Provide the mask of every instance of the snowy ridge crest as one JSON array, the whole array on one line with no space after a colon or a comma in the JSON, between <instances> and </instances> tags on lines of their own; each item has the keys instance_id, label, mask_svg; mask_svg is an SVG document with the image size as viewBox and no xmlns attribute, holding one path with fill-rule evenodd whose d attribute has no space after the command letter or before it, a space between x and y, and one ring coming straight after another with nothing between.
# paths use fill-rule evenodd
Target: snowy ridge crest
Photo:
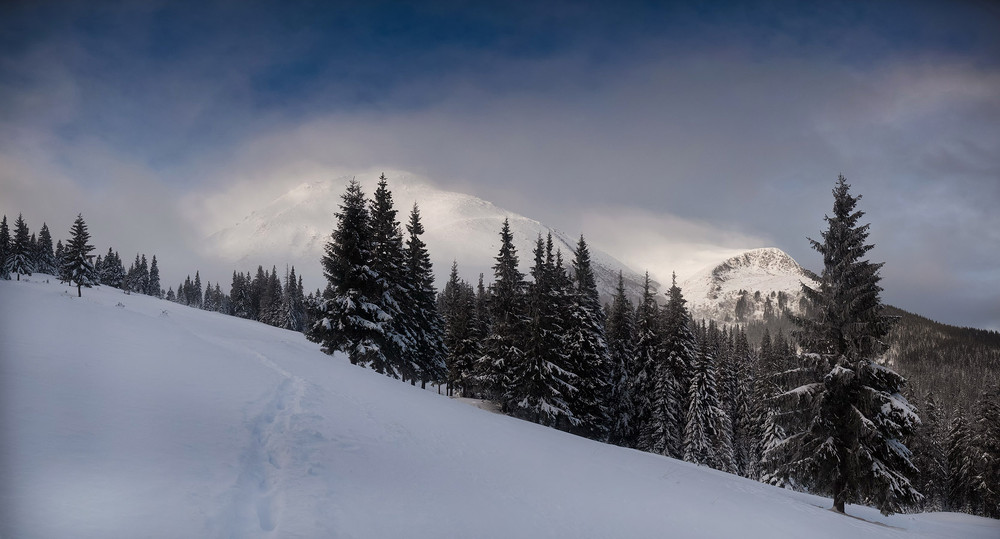
<instances>
[{"instance_id":1,"label":"snowy ridge crest","mask_svg":"<svg viewBox=\"0 0 1000 539\"><path fill-rule=\"evenodd\" d=\"M802 284L815 285L813 278L789 255L778 248L768 247L750 250L703 269L680 284L695 318L714 320L721 323L742 322L774 315L786 309L793 313L801 312Z\"/></svg>"}]
</instances>

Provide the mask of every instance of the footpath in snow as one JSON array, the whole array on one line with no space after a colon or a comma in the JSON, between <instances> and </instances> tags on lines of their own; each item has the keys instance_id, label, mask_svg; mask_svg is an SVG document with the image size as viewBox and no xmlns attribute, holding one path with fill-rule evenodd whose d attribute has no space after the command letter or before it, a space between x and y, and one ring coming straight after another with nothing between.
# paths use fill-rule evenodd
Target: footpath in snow
<instances>
[{"instance_id":1,"label":"footpath in snow","mask_svg":"<svg viewBox=\"0 0 1000 539\"><path fill-rule=\"evenodd\" d=\"M849 506L850 517L833 513L828 499L788 491L675 460L601 444L485 411L351 365L342 356L326 356L300 334L109 288L84 289L84 298L44 274L0 283L0 538L248 537L476 537L627 537L1000 538L1000 521L952 513L882 516L872 508Z\"/></svg>"}]
</instances>

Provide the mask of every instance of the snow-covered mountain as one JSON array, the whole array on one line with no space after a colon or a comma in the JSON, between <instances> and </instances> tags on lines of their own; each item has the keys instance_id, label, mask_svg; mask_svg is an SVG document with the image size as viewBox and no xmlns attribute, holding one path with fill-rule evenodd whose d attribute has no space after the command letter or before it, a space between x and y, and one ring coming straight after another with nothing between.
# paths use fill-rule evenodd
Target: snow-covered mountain
<instances>
[{"instance_id":1,"label":"snow-covered mountain","mask_svg":"<svg viewBox=\"0 0 1000 539\"><path fill-rule=\"evenodd\" d=\"M703 269L682 282L680 286L694 317L726 322L763 318L770 308L776 313L785 308L794 313L800 312L801 284L815 285L814 276L783 251L774 247L753 249Z\"/></svg>"},{"instance_id":2,"label":"snow-covered mountain","mask_svg":"<svg viewBox=\"0 0 1000 539\"><path fill-rule=\"evenodd\" d=\"M532 261L532 251L538 236L550 233L568 265L578 238L470 195L441 190L415 177L395 174L388 179L400 221L405 224L413 204L418 202L425 231L424 239L428 246L440 288L447 278L452 261L458 261L460 274L474 285L479 273L484 273L487 285L492 279L492 265L499 249L499 232L504 218L509 219L522 270L526 272ZM227 228L217 231L208 238L207 254L220 257L236 269L254 269L257 265L292 264L304 278L307 288L320 287L324 282L319 261L336 221L334 216L350 177L346 177L301 184ZM593 265L602 299L608 300L616 288L618 272L622 272L628 292L636 300L641 294L643 277L610 255L590 244ZM369 197L374 190L377 174L357 176Z\"/></svg>"},{"instance_id":3,"label":"snow-covered mountain","mask_svg":"<svg viewBox=\"0 0 1000 539\"><path fill-rule=\"evenodd\" d=\"M902 514L884 517L873 508L849 505L846 516L830 511L830 499L782 489L677 460L600 443L473 407L350 364L343 355L327 356L301 334L106 287L85 289L82 298L52 277L37 275L0 283L0 486L0 537L33 538L315 537L636 538L670 537L951 538L997 538L1000 534L999 521L957 513Z\"/></svg>"}]
</instances>

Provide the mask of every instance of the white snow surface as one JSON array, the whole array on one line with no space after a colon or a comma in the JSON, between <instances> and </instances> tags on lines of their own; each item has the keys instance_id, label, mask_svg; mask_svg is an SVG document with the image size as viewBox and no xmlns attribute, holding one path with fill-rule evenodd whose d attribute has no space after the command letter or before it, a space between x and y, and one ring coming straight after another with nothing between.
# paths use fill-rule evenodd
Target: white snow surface
<instances>
[{"instance_id":1,"label":"white snow surface","mask_svg":"<svg viewBox=\"0 0 1000 539\"><path fill-rule=\"evenodd\" d=\"M682 282L680 286L694 317L711 319L721 322L729 322L734 313L741 291L747 291L752 310L751 316L758 319L763 317L763 303L772 293L783 292L789 296L789 308L794 312L798 312L798 303L802 295L800 286L803 282L811 286L817 285L797 262L778 248L768 247L750 250L721 262L704 268ZM761 300L753 302L755 292L761 292ZM772 296L772 303L777 300Z\"/></svg>"},{"instance_id":2,"label":"white snow surface","mask_svg":"<svg viewBox=\"0 0 1000 539\"><path fill-rule=\"evenodd\" d=\"M388 183L404 233L413 204L418 203L425 232L423 239L428 245L439 289L447 282L452 261L458 261L460 274L475 286L479 273L484 273L487 286L493 279L492 267L499 250L501 225L505 218L509 220L522 271L526 272L532 263L532 251L538 236L552 233L555 247L561 250L568 268L580 236L570 235L471 195L441 190L416 177L403 174L391 174ZM205 255L220 258L240 271L253 271L259 264L268 269L274 264L292 264L304 278L306 288L310 290L325 283L319 261L336 223L334 213L338 211L342 196L351 177L344 177L303 183L248 215L242 221L214 233L207 239ZM641 295L643 276L593 245L589 245L600 294L609 301L617 284L618 271L622 271L630 295L637 300ZM368 174L357 177L370 198L376 186L377 175Z\"/></svg>"},{"instance_id":3,"label":"white snow surface","mask_svg":"<svg viewBox=\"0 0 1000 539\"><path fill-rule=\"evenodd\" d=\"M808 537L813 538L1000 537L1000 521L952 513L882 516L872 508L848 506L849 517L831 512L829 499L788 491L672 459L602 444L476 408L349 364L342 355L327 356L300 334L108 288L85 289L83 296L43 275L0 282L0 537L37 538L226 537L462 538L559 537Z\"/></svg>"}]
</instances>

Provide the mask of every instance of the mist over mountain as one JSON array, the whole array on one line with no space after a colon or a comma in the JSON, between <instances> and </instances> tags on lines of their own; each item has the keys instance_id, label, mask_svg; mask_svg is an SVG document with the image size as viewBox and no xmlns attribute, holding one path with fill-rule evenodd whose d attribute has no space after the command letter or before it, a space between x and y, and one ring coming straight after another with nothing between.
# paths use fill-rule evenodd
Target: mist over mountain
<instances>
[{"instance_id":1,"label":"mist over mountain","mask_svg":"<svg viewBox=\"0 0 1000 539\"><path fill-rule=\"evenodd\" d=\"M551 233L556 248L562 251L565 263L569 264L580 236L561 231L473 196L439 189L411 176L390 177L389 182L400 222L404 222L414 203L418 204L425 231L423 238L428 245L439 289L443 286L453 261L457 261L460 275L474 285L482 272L487 285L493 280L492 266L499 247L499 232L504 219L509 220L522 271L527 272L537 238ZM222 260L240 271L251 270L258 265L290 264L303 278L307 289L321 288L326 284L319 261L336 222L335 215L350 175L333 179L303 183L246 216L240 221L209 236L204 255ZM643 275L595 246L590 244L593 266L602 298L607 301L616 289L618 272L622 272L628 294L635 300L641 295ZM378 176L371 174L357 177L368 196L374 191Z\"/></svg>"}]
</instances>

